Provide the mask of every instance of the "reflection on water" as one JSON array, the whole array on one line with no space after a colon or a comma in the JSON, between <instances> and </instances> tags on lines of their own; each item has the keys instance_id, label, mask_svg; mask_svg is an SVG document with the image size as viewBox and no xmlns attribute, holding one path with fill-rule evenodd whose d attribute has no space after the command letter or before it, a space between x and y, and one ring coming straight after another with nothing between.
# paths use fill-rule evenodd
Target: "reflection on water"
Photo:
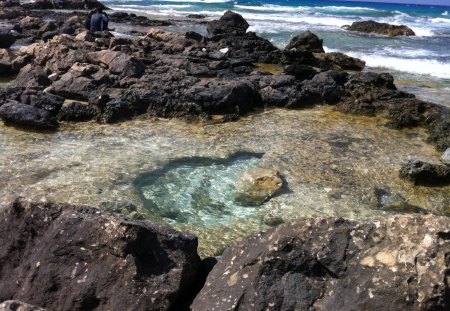
<instances>
[{"instance_id":1,"label":"reflection on water","mask_svg":"<svg viewBox=\"0 0 450 311\"><path fill-rule=\"evenodd\" d=\"M212 227L189 222L169 223L175 228L189 231L199 236L200 245L199 250L202 255L217 254L234 240L255 231L267 228L268 218L289 221L312 216L338 216L360 218L382 216L386 213L377 208L380 202L375 192L381 190L406 199L407 203L439 213L450 211L449 188L430 188L413 186L398 177L398 170L402 162L413 156L437 163L441 154L425 142L425 131L419 129L398 131L385 128L383 119L344 115L327 106L298 111L275 109L247 117L237 122L212 125L189 124L176 120L137 120L115 125L101 125L93 123L75 124L64 124L59 132L39 134L21 131L0 125L0 204L6 204L18 196L44 201L64 202L102 207L112 203L136 205L139 213L152 220L163 223L168 221L144 206L135 188L136 178L163 169L169 163L178 159L194 157L220 158L225 159L236 152L243 151L265 154L258 161L258 166L277 170L284 176L289 185L290 192L271 199L243 219L237 218ZM222 177L234 173L224 171Z\"/></svg>"}]
</instances>

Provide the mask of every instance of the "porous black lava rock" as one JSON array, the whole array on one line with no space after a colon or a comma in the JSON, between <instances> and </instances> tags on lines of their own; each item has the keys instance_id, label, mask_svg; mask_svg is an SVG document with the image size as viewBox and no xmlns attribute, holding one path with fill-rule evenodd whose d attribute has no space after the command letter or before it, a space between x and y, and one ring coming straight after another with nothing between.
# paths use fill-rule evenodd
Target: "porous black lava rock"
<instances>
[{"instance_id":1,"label":"porous black lava rock","mask_svg":"<svg viewBox=\"0 0 450 311\"><path fill-rule=\"evenodd\" d=\"M225 34L245 34L246 30L248 29L249 25L245 19L241 15L231 11L226 11L222 17L218 20L214 20L207 24L207 29L208 33L212 35Z\"/></svg>"},{"instance_id":2,"label":"porous black lava rock","mask_svg":"<svg viewBox=\"0 0 450 311\"><path fill-rule=\"evenodd\" d=\"M18 199L1 213L2 222L0 226L0 301L15 299L50 310L176 310L178 306L183 304L184 294L189 293L200 266L200 259L197 254L197 238L191 235L179 232L144 221L138 221L92 208L71 206L63 204L33 203Z\"/></svg>"},{"instance_id":3,"label":"porous black lava rock","mask_svg":"<svg viewBox=\"0 0 450 311\"><path fill-rule=\"evenodd\" d=\"M450 309L449 285L447 281L450 249L450 220L446 217L424 215L390 217L373 221L350 221L337 218L317 219L307 219L295 224L283 224L264 233L258 233L244 239L225 251L209 275L203 288L191 306L192 311L245 310L282 310L291 311L298 310L335 311L362 310L445 310Z\"/></svg>"},{"instance_id":4,"label":"porous black lava rock","mask_svg":"<svg viewBox=\"0 0 450 311\"><path fill-rule=\"evenodd\" d=\"M59 125L56 119L52 114L45 110L37 108L33 106L20 103L18 102L10 101L0 106L0 118L4 121L6 125L12 125L20 127L33 129L40 130L53 130L57 129Z\"/></svg>"}]
</instances>

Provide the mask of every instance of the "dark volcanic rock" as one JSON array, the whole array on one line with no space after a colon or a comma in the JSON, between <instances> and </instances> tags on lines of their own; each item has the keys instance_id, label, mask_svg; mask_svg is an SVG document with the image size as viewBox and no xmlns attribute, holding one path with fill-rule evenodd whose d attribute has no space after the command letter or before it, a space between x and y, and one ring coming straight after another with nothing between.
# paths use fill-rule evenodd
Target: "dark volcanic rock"
<instances>
[{"instance_id":1,"label":"dark volcanic rock","mask_svg":"<svg viewBox=\"0 0 450 311\"><path fill-rule=\"evenodd\" d=\"M410 181L417 185L433 186L446 185L450 185L450 166L444 165L439 165L433 164L418 160L410 160L403 164L399 172L400 177Z\"/></svg>"},{"instance_id":2,"label":"dark volcanic rock","mask_svg":"<svg viewBox=\"0 0 450 311\"><path fill-rule=\"evenodd\" d=\"M239 14L235 13L231 11L226 11L222 17L218 20L214 20L207 24L207 29L208 33L212 35L225 34L245 34L246 30L248 29L249 25L245 19Z\"/></svg>"},{"instance_id":3,"label":"dark volcanic rock","mask_svg":"<svg viewBox=\"0 0 450 311\"><path fill-rule=\"evenodd\" d=\"M317 60L322 63L319 66L322 68L326 68L338 70L346 70L359 71L363 70L365 66L365 62L357 58L354 58L338 52L333 52L331 53L317 53L314 55Z\"/></svg>"},{"instance_id":4,"label":"dark volcanic rock","mask_svg":"<svg viewBox=\"0 0 450 311\"><path fill-rule=\"evenodd\" d=\"M123 217L91 208L65 205L29 203L22 200L17 200L2 213L0 263L0 301L16 299L51 310L158 310L175 310L186 291L190 289L200 265L200 259L197 254L197 239L193 236L144 221L133 221Z\"/></svg>"},{"instance_id":5,"label":"dark volcanic rock","mask_svg":"<svg viewBox=\"0 0 450 311\"><path fill-rule=\"evenodd\" d=\"M193 311L244 310L317 310L347 311L352 310L448 310L450 306L448 275L450 244L450 220L445 217L421 216L397 216L385 219L357 222L334 218L305 220L295 225L282 225L264 233L259 233L244 239L226 250L207 278L205 285L191 306Z\"/></svg>"},{"instance_id":6,"label":"dark volcanic rock","mask_svg":"<svg viewBox=\"0 0 450 311\"><path fill-rule=\"evenodd\" d=\"M64 104L58 113L57 117L59 121L75 121L79 122L93 120L97 116L98 112L96 108L91 105L85 104L78 102L73 102L66 104Z\"/></svg>"},{"instance_id":7,"label":"dark volcanic rock","mask_svg":"<svg viewBox=\"0 0 450 311\"><path fill-rule=\"evenodd\" d=\"M11 101L4 104L0 107L0 117L7 125L11 125L35 129L48 129L52 130L58 128L58 123L55 118L48 111L24 104L17 102L13 102Z\"/></svg>"},{"instance_id":8,"label":"dark volcanic rock","mask_svg":"<svg viewBox=\"0 0 450 311\"><path fill-rule=\"evenodd\" d=\"M291 50L295 49L297 51L306 51L320 53L324 53L323 44L323 40L318 38L317 36L308 30L305 32L292 38L289 44L285 48L285 50Z\"/></svg>"},{"instance_id":9,"label":"dark volcanic rock","mask_svg":"<svg viewBox=\"0 0 450 311\"><path fill-rule=\"evenodd\" d=\"M14 43L16 39L15 38L9 31L0 29L0 48L8 48Z\"/></svg>"},{"instance_id":10,"label":"dark volcanic rock","mask_svg":"<svg viewBox=\"0 0 450 311\"><path fill-rule=\"evenodd\" d=\"M415 36L414 31L408 27L404 25L393 25L385 23L380 23L370 20L369 21L353 22L352 25L346 27L347 30L368 33L374 33L383 35L394 36L399 36L403 35L408 36Z\"/></svg>"}]
</instances>

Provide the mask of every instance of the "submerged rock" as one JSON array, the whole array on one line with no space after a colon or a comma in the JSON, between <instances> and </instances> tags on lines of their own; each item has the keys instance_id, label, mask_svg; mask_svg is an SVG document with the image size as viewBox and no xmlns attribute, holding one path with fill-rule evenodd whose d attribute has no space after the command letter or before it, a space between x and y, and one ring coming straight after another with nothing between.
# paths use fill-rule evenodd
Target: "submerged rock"
<instances>
[{"instance_id":1,"label":"submerged rock","mask_svg":"<svg viewBox=\"0 0 450 311\"><path fill-rule=\"evenodd\" d=\"M445 217L421 216L398 216L385 219L357 222L334 218L305 220L294 225L281 225L266 232L247 237L225 251L209 275L203 288L191 306L192 311L243 310L346 310L446 310L450 308L449 285L447 281L448 255L450 251L450 220Z\"/></svg>"},{"instance_id":2,"label":"submerged rock","mask_svg":"<svg viewBox=\"0 0 450 311\"><path fill-rule=\"evenodd\" d=\"M260 205L275 194L283 186L283 182L278 172L274 170L257 168L249 170L243 173L236 185L236 191L234 195L234 200L240 204L245 205Z\"/></svg>"},{"instance_id":3,"label":"submerged rock","mask_svg":"<svg viewBox=\"0 0 450 311\"><path fill-rule=\"evenodd\" d=\"M404 25L393 25L386 23L380 23L370 20L369 21L353 22L352 25L344 27L348 30L368 33L374 33L383 35L394 36L399 36L403 35L408 36L415 36L414 31L410 28Z\"/></svg>"},{"instance_id":4,"label":"submerged rock","mask_svg":"<svg viewBox=\"0 0 450 311\"><path fill-rule=\"evenodd\" d=\"M417 185L435 186L440 185L446 185L450 184L450 166L446 166L433 164L418 160L410 160L403 164L399 172L400 177L410 181Z\"/></svg>"},{"instance_id":5,"label":"submerged rock","mask_svg":"<svg viewBox=\"0 0 450 311\"><path fill-rule=\"evenodd\" d=\"M148 310L150 305L152 310L175 310L181 299L190 289L200 266L200 259L197 254L197 238L191 235L182 233L143 221L137 221L91 208L66 205L30 203L23 200L16 200L2 213L0 267L0 301L13 298L51 310Z\"/></svg>"}]
</instances>

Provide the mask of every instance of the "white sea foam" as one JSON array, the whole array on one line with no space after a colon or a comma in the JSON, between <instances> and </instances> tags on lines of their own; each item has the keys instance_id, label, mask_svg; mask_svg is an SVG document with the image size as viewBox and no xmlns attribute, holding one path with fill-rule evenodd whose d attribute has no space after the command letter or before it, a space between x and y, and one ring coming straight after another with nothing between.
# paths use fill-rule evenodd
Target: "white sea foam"
<instances>
[{"instance_id":1,"label":"white sea foam","mask_svg":"<svg viewBox=\"0 0 450 311\"><path fill-rule=\"evenodd\" d=\"M158 1L165 2L170 2L193 3L225 3L234 1L232 0L160 0Z\"/></svg>"},{"instance_id":2,"label":"white sea foam","mask_svg":"<svg viewBox=\"0 0 450 311\"><path fill-rule=\"evenodd\" d=\"M428 75L443 79L450 79L450 63L445 63L429 59L410 59L406 58L390 57L383 55L368 55L359 53L349 52L348 55L362 59L365 61L368 67L376 67L396 70L397 71L423 75Z\"/></svg>"},{"instance_id":3,"label":"white sea foam","mask_svg":"<svg viewBox=\"0 0 450 311\"><path fill-rule=\"evenodd\" d=\"M441 14L444 16L448 16L448 11L445 11Z\"/></svg>"},{"instance_id":4,"label":"white sea foam","mask_svg":"<svg viewBox=\"0 0 450 311\"><path fill-rule=\"evenodd\" d=\"M315 9L319 9L327 11L340 12L360 12L358 13L367 12L383 12L383 10L373 9L375 8L361 7L355 7L337 6L323 6L319 7L314 7Z\"/></svg>"},{"instance_id":5,"label":"white sea foam","mask_svg":"<svg viewBox=\"0 0 450 311\"><path fill-rule=\"evenodd\" d=\"M309 15L287 14L262 14L254 13L256 14L240 11L235 11L242 15L246 20L255 21L272 21L278 23L303 23L313 25L323 25L341 27L344 25L351 24L353 20L343 18L335 17L324 15Z\"/></svg>"},{"instance_id":6,"label":"white sea foam","mask_svg":"<svg viewBox=\"0 0 450 311\"><path fill-rule=\"evenodd\" d=\"M237 5L234 5L234 8L236 8L249 11L258 11L277 12L295 12L310 11L311 8L309 7L300 6L296 7L292 7L284 6L274 5L264 4L266 5L258 6Z\"/></svg>"},{"instance_id":7,"label":"white sea foam","mask_svg":"<svg viewBox=\"0 0 450 311\"><path fill-rule=\"evenodd\" d=\"M434 23L450 23L450 19L446 18L442 18L438 17L439 18L433 18L430 20Z\"/></svg>"}]
</instances>

